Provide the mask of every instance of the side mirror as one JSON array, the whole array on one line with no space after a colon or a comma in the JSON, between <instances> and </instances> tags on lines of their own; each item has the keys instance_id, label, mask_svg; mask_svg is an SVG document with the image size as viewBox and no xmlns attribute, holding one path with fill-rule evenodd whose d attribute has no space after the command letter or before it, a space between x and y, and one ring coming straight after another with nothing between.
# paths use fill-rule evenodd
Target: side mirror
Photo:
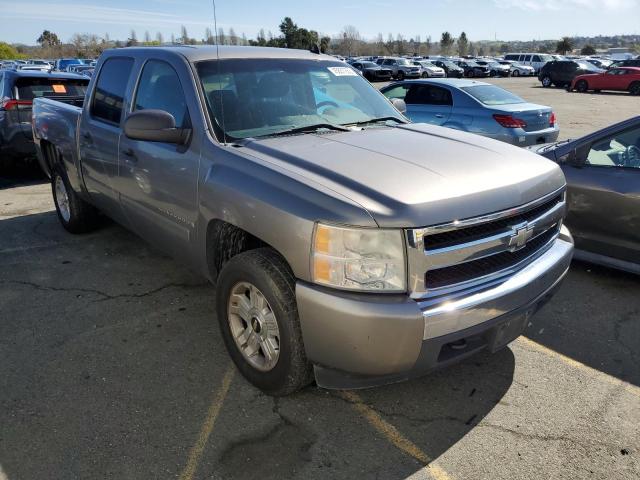
<instances>
[{"instance_id":1,"label":"side mirror","mask_svg":"<svg viewBox=\"0 0 640 480\"><path fill-rule=\"evenodd\" d=\"M404 114L406 114L407 109L405 101L401 99L397 98L394 98L390 100L392 104L400 113Z\"/></svg>"},{"instance_id":2,"label":"side mirror","mask_svg":"<svg viewBox=\"0 0 640 480\"><path fill-rule=\"evenodd\" d=\"M176 128L175 118L169 113L163 110L149 109L147 110L141 110L131 113L126 119L124 125L124 133L129 139L177 144L185 144L190 133L190 129L184 129Z\"/></svg>"}]
</instances>

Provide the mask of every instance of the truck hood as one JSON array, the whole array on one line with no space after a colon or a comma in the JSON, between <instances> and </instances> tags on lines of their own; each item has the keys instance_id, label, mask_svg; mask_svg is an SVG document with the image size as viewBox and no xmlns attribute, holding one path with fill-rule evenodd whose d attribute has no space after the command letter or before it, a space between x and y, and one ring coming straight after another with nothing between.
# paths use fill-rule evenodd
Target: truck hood
<instances>
[{"instance_id":1,"label":"truck hood","mask_svg":"<svg viewBox=\"0 0 640 480\"><path fill-rule=\"evenodd\" d=\"M497 141L455 130L423 124L409 124L396 127L377 127L347 132L336 132L255 139L243 144L245 153L323 186L341 196L345 196L364 207L380 227L415 227L433 225L495 212L530 202L563 187L565 180L560 168L553 162L533 153Z\"/></svg>"}]
</instances>

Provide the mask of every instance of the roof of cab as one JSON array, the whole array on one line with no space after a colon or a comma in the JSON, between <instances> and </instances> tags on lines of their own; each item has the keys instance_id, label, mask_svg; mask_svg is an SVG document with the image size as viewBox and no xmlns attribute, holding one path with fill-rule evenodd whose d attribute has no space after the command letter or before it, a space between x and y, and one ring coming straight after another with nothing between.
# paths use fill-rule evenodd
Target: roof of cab
<instances>
[{"instance_id":1,"label":"roof of cab","mask_svg":"<svg viewBox=\"0 0 640 480\"><path fill-rule=\"evenodd\" d=\"M72 73L62 72L46 72L35 70L19 70L8 69L4 70L0 70L0 72L4 73L8 76L21 77L31 77L29 78L38 77L42 78L63 79L79 79L88 80L87 76L84 76Z\"/></svg>"},{"instance_id":2,"label":"roof of cab","mask_svg":"<svg viewBox=\"0 0 640 480\"><path fill-rule=\"evenodd\" d=\"M203 46L181 46L145 47L131 47L108 50L109 53L113 55L132 53L153 52L160 50L165 52L178 54L184 57L191 62L196 62L205 60L226 59L236 59L249 58L258 59L262 58L328 60L337 61L334 57L322 54L316 54L306 50L266 47L201 45Z\"/></svg>"}]
</instances>

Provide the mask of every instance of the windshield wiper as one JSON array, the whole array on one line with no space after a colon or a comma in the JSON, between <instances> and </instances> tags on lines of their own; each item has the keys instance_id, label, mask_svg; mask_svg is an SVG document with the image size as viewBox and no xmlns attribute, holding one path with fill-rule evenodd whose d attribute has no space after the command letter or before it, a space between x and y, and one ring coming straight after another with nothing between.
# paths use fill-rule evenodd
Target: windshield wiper
<instances>
[{"instance_id":1,"label":"windshield wiper","mask_svg":"<svg viewBox=\"0 0 640 480\"><path fill-rule=\"evenodd\" d=\"M329 123L318 123L320 124L315 124L296 127L265 135L266 137L272 136L276 136L293 134L300 133L311 133L323 129L339 131L349 131L349 129L343 126Z\"/></svg>"},{"instance_id":2,"label":"windshield wiper","mask_svg":"<svg viewBox=\"0 0 640 480\"><path fill-rule=\"evenodd\" d=\"M349 124L347 125L353 125L360 126L370 124L383 122L390 121L395 121L395 122L404 124L406 122L396 117L390 116L386 116L388 117L382 117L374 118L369 120L357 122Z\"/></svg>"}]
</instances>

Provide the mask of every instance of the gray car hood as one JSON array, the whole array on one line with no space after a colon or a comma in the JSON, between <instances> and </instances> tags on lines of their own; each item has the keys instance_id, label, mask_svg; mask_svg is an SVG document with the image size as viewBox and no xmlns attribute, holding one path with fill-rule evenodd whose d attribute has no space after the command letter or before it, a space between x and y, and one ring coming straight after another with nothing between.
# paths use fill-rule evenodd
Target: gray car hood
<instances>
[{"instance_id":1,"label":"gray car hood","mask_svg":"<svg viewBox=\"0 0 640 480\"><path fill-rule=\"evenodd\" d=\"M528 203L565 186L565 180L560 168L554 163L540 156L507 144L464 132L423 124L408 124L397 127L371 128L357 131L299 135L252 140L244 144L245 152L268 163L319 184L341 196L346 196L366 209L380 227L413 227L433 225L481 215Z\"/></svg>"}]
</instances>

